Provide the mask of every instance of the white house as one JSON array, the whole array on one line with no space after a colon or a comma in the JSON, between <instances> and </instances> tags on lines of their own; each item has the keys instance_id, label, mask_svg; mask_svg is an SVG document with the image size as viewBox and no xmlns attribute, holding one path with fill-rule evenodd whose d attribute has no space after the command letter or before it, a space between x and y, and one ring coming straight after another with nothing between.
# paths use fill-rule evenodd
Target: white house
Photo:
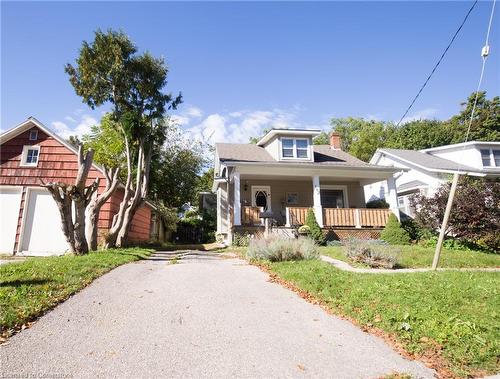
<instances>
[{"instance_id":1,"label":"white house","mask_svg":"<svg viewBox=\"0 0 500 379\"><path fill-rule=\"evenodd\" d=\"M433 194L442 184L450 180L452 174L459 172L463 174L480 177L500 177L500 142L489 142L473 141L420 150L419 151L387 148L378 149L370 161L371 164L399 168L407 170L395 174L398 197L398 209L408 215L412 215L409 202L409 196L419 191L429 196ZM368 201L387 198L387 186L385 180L364 186L365 200Z\"/></svg>"},{"instance_id":2,"label":"white house","mask_svg":"<svg viewBox=\"0 0 500 379\"><path fill-rule=\"evenodd\" d=\"M349 236L376 238L384 226L391 211L398 215L395 184L393 175L397 170L391 167L369 164L358 159L341 150L340 136L334 132L331 136L329 145L312 145L313 138L319 134L320 130L288 129L273 129L255 144L216 143L213 191L217 194L217 232L226 242L231 242L233 234L249 232L256 235L262 233L263 213L275 226L274 231L285 233L292 228L304 224L307 211L312 208L318 223L331 237L341 239ZM363 185L384 181L389 189L388 200L392 210L366 209L363 189Z\"/></svg>"}]
</instances>

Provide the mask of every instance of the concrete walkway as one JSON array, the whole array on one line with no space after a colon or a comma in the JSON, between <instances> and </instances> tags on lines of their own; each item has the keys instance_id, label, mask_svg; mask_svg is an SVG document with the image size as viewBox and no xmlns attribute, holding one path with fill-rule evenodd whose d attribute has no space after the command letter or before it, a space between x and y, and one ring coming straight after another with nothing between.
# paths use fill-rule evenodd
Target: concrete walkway
<instances>
[{"instance_id":1,"label":"concrete walkway","mask_svg":"<svg viewBox=\"0 0 500 379\"><path fill-rule=\"evenodd\" d=\"M6 344L0 346L0 377L170 378L174 377L197 378L223 378L227 377L266 378L296 377L301 378L376 378L392 372L409 373L415 378L431 378L435 373L421 363L403 358L382 340L362 331L348 322L332 316L279 285L268 281L268 275L243 261L210 253L190 252L175 264L171 260L177 253L159 253L148 260L122 266L105 275L43 317L30 328L10 338Z\"/></svg>"},{"instance_id":2,"label":"concrete walkway","mask_svg":"<svg viewBox=\"0 0 500 379\"><path fill-rule=\"evenodd\" d=\"M391 274L410 273L425 272L434 271L430 268L416 268L394 269L386 269L364 268L359 268L351 266L349 263L323 255L321 255L320 258L321 260L330 264L341 270L346 271L358 273L381 274ZM500 272L500 268L489 267L491 268L438 268L437 271L461 271L472 272L476 271L483 272Z\"/></svg>"}]
</instances>

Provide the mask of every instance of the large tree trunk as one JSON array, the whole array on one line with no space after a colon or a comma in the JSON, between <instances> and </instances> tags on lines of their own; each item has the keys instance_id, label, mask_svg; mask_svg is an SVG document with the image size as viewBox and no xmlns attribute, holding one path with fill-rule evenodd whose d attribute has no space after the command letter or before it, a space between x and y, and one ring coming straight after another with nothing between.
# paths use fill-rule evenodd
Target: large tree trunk
<instances>
[{"instance_id":1,"label":"large tree trunk","mask_svg":"<svg viewBox=\"0 0 500 379\"><path fill-rule=\"evenodd\" d=\"M144 141L140 142L139 149L135 189L134 195L131 199L125 211L123 222L117 236L116 245L118 247L123 247L127 245L128 233L134 216L137 210L142 203L146 196L149 182L149 172L151 160L151 148L146 154L145 150Z\"/></svg>"},{"instance_id":2,"label":"large tree trunk","mask_svg":"<svg viewBox=\"0 0 500 379\"><path fill-rule=\"evenodd\" d=\"M132 181L132 173L131 152L129 142L124 132L125 151L127 162L127 178L124 191L124 196L120 204L119 210L113 217L112 224L105 241L105 248L111 248L116 247L116 241L124 219L126 209L131 198L133 194Z\"/></svg>"},{"instance_id":3,"label":"large tree trunk","mask_svg":"<svg viewBox=\"0 0 500 379\"><path fill-rule=\"evenodd\" d=\"M43 187L47 188L51 194L57 205L61 216L61 227L70 248L70 251L78 255L88 253L88 246L85 234L85 211L94 193L98 189L99 179L96 179L91 185L86 186L87 177L92 164L93 154L92 149L84 155L82 146L80 144L78 154L78 163L79 167L76 180L74 185L69 185L65 183L56 183L52 182L47 184L42 183ZM75 218L73 221L73 203L75 212Z\"/></svg>"},{"instance_id":4,"label":"large tree trunk","mask_svg":"<svg viewBox=\"0 0 500 379\"><path fill-rule=\"evenodd\" d=\"M117 188L119 181L119 168L110 169L104 168L104 172L106 177L106 187L102 194L95 193L90 202L86 214L86 229L85 231L87 243L90 250L97 250L98 238L98 223L100 210L102 207L108 200Z\"/></svg>"}]
</instances>

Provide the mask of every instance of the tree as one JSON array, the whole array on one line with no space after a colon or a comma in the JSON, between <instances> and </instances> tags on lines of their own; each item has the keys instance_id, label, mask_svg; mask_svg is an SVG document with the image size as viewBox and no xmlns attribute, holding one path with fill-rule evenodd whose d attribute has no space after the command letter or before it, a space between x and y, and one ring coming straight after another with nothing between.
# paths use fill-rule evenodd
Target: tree
<instances>
[{"instance_id":1,"label":"tree","mask_svg":"<svg viewBox=\"0 0 500 379\"><path fill-rule=\"evenodd\" d=\"M399 245L406 245L410 243L410 238L409 234L401 225L397 218L394 214L390 214L388 221L385 227L381 233L380 238L390 244Z\"/></svg>"},{"instance_id":2,"label":"tree","mask_svg":"<svg viewBox=\"0 0 500 379\"><path fill-rule=\"evenodd\" d=\"M308 209L306 216L305 225L309 227L310 233L311 238L317 243L319 244L323 244L325 239L322 231L316 219L313 209Z\"/></svg>"},{"instance_id":3,"label":"tree","mask_svg":"<svg viewBox=\"0 0 500 379\"><path fill-rule=\"evenodd\" d=\"M316 145L329 145L330 143L329 137L328 133L327 133L323 131L317 136L313 139L313 144Z\"/></svg>"},{"instance_id":4,"label":"tree","mask_svg":"<svg viewBox=\"0 0 500 379\"><path fill-rule=\"evenodd\" d=\"M393 130L388 139L384 147L403 149L417 150L450 144L452 140L452 134L450 133L446 123L438 120L418 120L416 121L409 122Z\"/></svg>"},{"instance_id":5,"label":"tree","mask_svg":"<svg viewBox=\"0 0 500 379\"><path fill-rule=\"evenodd\" d=\"M86 149L92 149L94 152L94 161L98 164L102 166L106 180L106 185L104 191L99 194L97 190L89 203L86 215L86 237L90 250L97 250L98 234L98 224L99 214L102 207L109 199L115 191L120 181L119 175L125 164L125 156L123 139L116 124L112 119L112 115L108 113L102 119L100 124L96 125L91 128L91 133L83 136L83 142Z\"/></svg>"},{"instance_id":6,"label":"tree","mask_svg":"<svg viewBox=\"0 0 500 379\"><path fill-rule=\"evenodd\" d=\"M99 185L99 179L97 179L90 185L86 185L88 174L91 167L94 152L90 150L84 154L83 147L80 143L78 153L78 171L74 185L69 185L65 183L59 182L42 183L42 186L48 189L56 203L61 217L62 230L69 245L70 251L78 255L87 254L89 249L85 234L85 211L93 195L97 190Z\"/></svg>"},{"instance_id":7,"label":"tree","mask_svg":"<svg viewBox=\"0 0 500 379\"><path fill-rule=\"evenodd\" d=\"M462 176L457 187L448 225L445 235L461 240L484 246L496 251L500 248L500 238L498 232L500 228L500 181L494 181L482 179L478 179ZM427 197L421 194L414 195L410 200L411 204L416 210L415 221L420 227L435 231L440 229L450 189L450 182L441 186L432 197Z\"/></svg>"},{"instance_id":8,"label":"tree","mask_svg":"<svg viewBox=\"0 0 500 379\"><path fill-rule=\"evenodd\" d=\"M331 120L332 129L340 134L342 143L342 150L347 152L364 161L369 161L377 149L384 145L393 129L392 125L387 123L370 120L365 120L361 118L355 118L349 117L347 118L336 118Z\"/></svg>"},{"instance_id":9,"label":"tree","mask_svg":"<svg viewBox=\"0 0 500 379\"><path fill-rule=\"evenodd\" d=\"M489 100L486 97L486 92L482 91L478 93L478 98L468 138L469 141L479 140L478 141L500 141L500 97L496 96ZM451 143L458 143L463 142L467 132L467 128L469 124L470 118L476 95L475 91L468 97L467 102L462 103L463 109L458 115L452 117L448 122L448 124L452 137Z\"/></svg>"},{"instance_id":10,"label":"tree","mask_svg":"<svg viewBox=\"0 0 500 379\"><path fill-rule=\"evenodd\" d=\"M126 176L124 194L118 213L114 217L106 241L108 247L125 245L127 233L132 219L148 192L151 160L154 149L164 143L168 120L163 119L166 109L175 109L182 99L180 94L174 98L171 94L164 93L162 89L166 86L168 70L162 58L155 58L150 53L137 54L137 48L124 33L110 30L104 33L98 29L93 42L89 43L84 40L75 66L68 64L64 67L77 94L81 96L84 102L93 109L107 103L111 105L111 116L123 138L126 161Z\"/></svg>"}]
</instances>

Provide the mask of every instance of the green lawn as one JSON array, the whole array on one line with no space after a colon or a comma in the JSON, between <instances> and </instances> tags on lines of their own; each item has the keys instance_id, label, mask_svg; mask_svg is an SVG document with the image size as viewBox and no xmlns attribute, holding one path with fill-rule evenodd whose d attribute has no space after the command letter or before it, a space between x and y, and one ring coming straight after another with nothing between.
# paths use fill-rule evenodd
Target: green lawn
<instances>
[{"instance_id":1,"label":"green lawn","mask_svg":"<svg viewBox=\"0 0 500 379\"><path fill-rule=\"evenodd\" d=\"M485 272L455 272L457 271L382 275L352 273L341 271L324 262L314 260L308 261L270 263L268 267L282 278L293 283L301 289L324 301L334 312L351 317L362 325L377 327L395 336L410 353L430 352L441 349L442 356L455 374L461 376L498 372L500 368L498 360L500 353L500 308L500 274Z\"/></svg>"},{"instance_id":2,"label":"green lawn","mask_svg":"<svg viewBox=\"0 0 500 379\"><path fill-rule=\"evenodd\" d=\"M120 265L147 257L152 250L132 248L94 252L83 256L68 256L37 258L30 258L23 262L0 265L0 332L5 333L8 329L17 328L41 315L74 293L86 286L99 276Z\"/></svg>"},{"instance_id":3,"label":"green lawn","mask_svg":"<svg viewBox=\"0 0 500 379\"><path fill-rule=\"evenodd\" d=\"M500 254L496 254L477 251L471 251L442 249L439 267L446 268L500 267ZM401 256L400 267L407 268L413 268L430 267L432 263L434 252L434 248L427 248L415 245L398 246L401 251ZM349 262L343 251L342 247L338 246L320 247L320 253L344 261Z\"/></svg>"}]
</instances>

